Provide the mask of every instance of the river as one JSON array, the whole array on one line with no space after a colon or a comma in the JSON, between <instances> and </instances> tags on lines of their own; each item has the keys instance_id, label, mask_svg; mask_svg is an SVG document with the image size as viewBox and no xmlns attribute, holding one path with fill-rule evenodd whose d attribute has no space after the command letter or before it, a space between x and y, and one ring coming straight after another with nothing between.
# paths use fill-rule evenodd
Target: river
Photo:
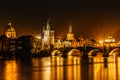
<instances>
[{"instance_id":1,"label":"river","mask_svg":"<svg viewBox=\"0 0 120 80\"><path fill-rule=\"evenodd\" d=\"M34 58L27 60L18 60L14 59L10 60L0 60L0 80L120 80L120 57L101 57L99 56L95 57L91 57L87 59L83 59L80 57L71 56L63 58L63 57L54 56L52 57L46 57L38 58Z\"/></svg>"}]
</instances>

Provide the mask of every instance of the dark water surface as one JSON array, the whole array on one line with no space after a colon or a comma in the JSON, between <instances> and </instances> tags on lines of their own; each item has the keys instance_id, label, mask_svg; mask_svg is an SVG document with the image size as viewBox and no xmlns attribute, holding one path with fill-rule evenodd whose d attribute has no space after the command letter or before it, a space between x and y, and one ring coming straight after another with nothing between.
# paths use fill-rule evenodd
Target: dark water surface
<instances>
[{"instance_id":1,"label":"dark water surface","mask_svg":"<svg viewBox=\"0 0 120 80\"><path fill-rule=\"evenodd\" d=\"M81 59L81 57L75 57L71 56L66 58L60 57L48 57L38 58L34 58L27 60L0 60L0 80L120 80L120 57L110 57L106 58L102 57L94 57L87 59ZM88 62L90 63L87 63Z\"/></svg>"}]
</instances>

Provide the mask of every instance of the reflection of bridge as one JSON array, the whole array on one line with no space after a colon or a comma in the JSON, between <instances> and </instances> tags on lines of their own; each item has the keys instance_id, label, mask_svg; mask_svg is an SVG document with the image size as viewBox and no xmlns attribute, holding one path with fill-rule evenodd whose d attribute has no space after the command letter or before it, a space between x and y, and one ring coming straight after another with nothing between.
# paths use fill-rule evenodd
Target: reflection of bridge
<instances>
[{"instance_id":1,"label":"reflection of bridge","mask_svg":"<svg viewBox=\"0 0 120 80\"><path fill-rule=\"evenodd\" d=\"M94 56L98 55L105 56L119 56L120 54L120 48L118 47L110 47L109 49L105 48L105 49L94 47L86 47L86 49L85 49L82 47L72 48L74 47L68 47L70 48L62 49L54 49L51 54L53 56L62 56L60 55L65 56Z\"/></svg>"}]
</instances>

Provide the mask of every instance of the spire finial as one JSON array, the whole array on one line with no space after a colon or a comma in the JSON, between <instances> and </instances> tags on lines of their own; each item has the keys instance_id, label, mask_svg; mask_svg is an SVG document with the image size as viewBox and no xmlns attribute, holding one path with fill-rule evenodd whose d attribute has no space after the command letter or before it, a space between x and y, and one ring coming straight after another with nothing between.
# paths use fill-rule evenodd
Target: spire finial
<instances>
[{"instance_id":1,"label":"spire finial","mask_svg":"<svg viewBox=\"0 0 120 80\"><path fill-rule=\"evenodd\" d=\"M47 22L47 26L46 29L49 30L50 30L50 23L49 25L50 20L48 18Z\"/></svg>"},{"instance_id":2,"label":"spire finial","mask_svg":"<svg viewBox=\"0 0 120 80\"><path fill-rule=\"evenodd\" d=\"M69 29L69 33L72 33L72 29L71 20L70 22Z\"/></svg>"}]
</instances>

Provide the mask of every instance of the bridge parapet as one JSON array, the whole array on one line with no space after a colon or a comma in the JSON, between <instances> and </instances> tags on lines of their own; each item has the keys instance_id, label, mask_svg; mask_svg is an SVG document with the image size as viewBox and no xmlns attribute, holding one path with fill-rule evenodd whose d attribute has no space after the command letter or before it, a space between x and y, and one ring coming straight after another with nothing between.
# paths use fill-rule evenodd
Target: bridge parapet
<instances>
[{"instance_id":1,"label":"bridge parapet","mask_svg":"<svg viewBox=\"0 0 120 80\"><path fill-rule=\"evenodd\" d=\"M77 53L78 52L82 53L80 54L81 56L95 56L96 55L96 53L102 53L103 56L109 56L109 54L111 54L112 52L115 52L115 51L117 52L120 51L120 50L118 50L118 49L120 49L120 47L110 47L109 50L107 48L104 48L104 49L103 48L99 48L99 47L86 47L85 49L84 47L67 47L67 48L59 48L59 49L55 49L53 50L54 51L54 54L57 54L60 53L61 55L63 55L63 56L67 56L73 53L70 53L70 51L72 51ZM112 50L114 50L115 48L117 48L117 51L115 50L115 51L112 51ZM50 54L53 55L53 54ZM56 50L56 51L55 51ZM75 51L74 50L75 50ZM78 51L79 50L79 51ZM112 51L112 52L111 51ZM110 52L111 52L111 53Z\"/></svg>"}]
</instances>

